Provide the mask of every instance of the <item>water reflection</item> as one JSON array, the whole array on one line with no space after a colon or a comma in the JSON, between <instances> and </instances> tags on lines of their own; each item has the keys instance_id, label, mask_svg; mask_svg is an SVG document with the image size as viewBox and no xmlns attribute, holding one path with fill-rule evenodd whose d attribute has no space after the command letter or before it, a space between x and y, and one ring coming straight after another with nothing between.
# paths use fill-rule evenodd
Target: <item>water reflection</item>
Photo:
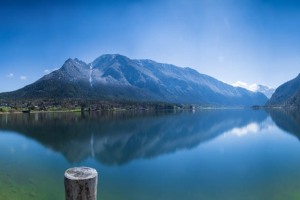
<instances>
[{"instance_id":1,"label":"water reflection","mask_svg":"<svg viewBox=\"0 0 300 200\"><path fill-rule=\"evenodd\" d=\"M226 110L212 111L208 110L191 113L187 112L175 113L128 113L124 112L116 113L94 113L90 114L72 113L52 113L28 114L0 115L0 129L8 131L13 131L35 140L48 148L62 153L69 162L80 162L90 157L94 158L100 162L107 165L121 165L135 159L149 159L163 154L172 153L185 149L190 149L195 147L202 143L210 140L225 132L234 132L238 135L246 134L250 130L259 129L260 124L267 118L267 113L263 111L239 110Z\"/></svg>"},{"instance_id":2,"label":"water reflection","mask_svg":"<svg viewBox=\"0 0 300 200\"><path fill-rule=\"evenodd\" d=\"M271 109L273 110L268 110L269 113L272 118L272 119L278 127L287 132L294 135L295 136L300 139L300 110L293 110L275 109Z\"/></svg>"}]
</instances>

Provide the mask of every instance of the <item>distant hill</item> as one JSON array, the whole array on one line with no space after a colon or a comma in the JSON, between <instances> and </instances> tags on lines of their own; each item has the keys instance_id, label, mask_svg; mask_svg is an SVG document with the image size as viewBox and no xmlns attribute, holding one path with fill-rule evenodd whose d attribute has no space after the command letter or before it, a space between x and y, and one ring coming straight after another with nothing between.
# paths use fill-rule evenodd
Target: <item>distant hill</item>
<instances>
[{"instance_id":1,"label":"distant hill","mask_svg":"<svg viewBox=\"0 0 300 200\"><path fill-rule=\"evenodd\" d=\"M283 84L277 88L271 98L266 104L268 106L275 106L294 107L299 107L300 105L300 73L297 77Z\"/></svg>"},{"instance_id":2,"label":"distant hill","mask_svg":"<svg viewBox=\"0 0 300 200\"><path fill-rule=\"evenodd\" d=\"M258 92L252 92L240 87L234 87L209 76L200 73L190 68L183 68L168 64L158 63L151 60L140 60L130 59L124 56L116 54L107 54L99 57L92 62L88 64L77 59L68 59L61 68L43 77L34 83L16 91L0 94L0 98L11 99L61 98L83 98L88 99L111 100L150 101L159 101L177 103L189 103L206 105L227 106L240 106L263 105L267 100L266 96Z\"/></svg>"}]
</instances>

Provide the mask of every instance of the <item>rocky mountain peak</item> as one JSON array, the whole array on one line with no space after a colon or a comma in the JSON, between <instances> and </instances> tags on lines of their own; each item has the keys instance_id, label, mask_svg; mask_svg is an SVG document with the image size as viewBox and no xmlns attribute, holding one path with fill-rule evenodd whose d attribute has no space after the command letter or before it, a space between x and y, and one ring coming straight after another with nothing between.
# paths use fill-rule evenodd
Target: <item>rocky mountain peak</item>
<instances>
[{"instance_id":1,"label":"rocky mountain peak","mask_svg":"<svg viewBox=\"0 0 300 200\"><path fill-rule=\"evenodd\" d=\"M39 95L39 98L59 95L62 98L87 98L111 100L150 101L156 101L176 103L187 103L207 105L228 106L240 106L263 105L268 99L261 93L254 93L241 88L236 88L230 85L224 83L212 77L202 74L190 68L184 68L169 64L160 63L150 60L135 60L119 54L106 54L95 59L92 63L88 64L76 58L74 59L68 58L60 69L42 78L37 82L15 92L9 94L15 97L26 92L26 97L33 97ZM38 87L39 91L35 91Z\"/></svg>"},{"instance_id":2,"label":"rocky mountain peak","mask_svg":"<svg viewBox=\"0 0 300 200\"><path fill-rule=\"evenodd\" d=\"M105 54L95 59L91 64L92 64L94 68L101 68L101 66L110 65L115 64L113 63L123 64L131 61L128 57L118 54Z\"/></svg>"}]
</instances>

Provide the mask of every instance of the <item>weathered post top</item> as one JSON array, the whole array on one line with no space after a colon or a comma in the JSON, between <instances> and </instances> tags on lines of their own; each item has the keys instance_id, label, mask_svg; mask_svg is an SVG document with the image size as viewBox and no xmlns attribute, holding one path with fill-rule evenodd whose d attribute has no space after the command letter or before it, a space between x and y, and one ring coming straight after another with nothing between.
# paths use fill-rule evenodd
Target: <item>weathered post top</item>
<instances>
[{"instance_id":1,"label":"weathered post top","mask_svg":"<svg viewBox=\"0 0 300 200\"><path fill-rule=\"evenodd\" d=\"M97 176L98 174L96 170L92 168L86 167L73 167L75 168L71 168L65 171L65 177L71 180L80 180L91 179Z\"/></svg>"},{"instance_id":2,"label":"weathered post top","mask_svg":"<svg viewBox=\"0 0 300 200\"><path fill-rule=\"evenodd\" d=\"M66 200L96 200L97 198L97 190L98 174L96 170L92 168L86 167L75 167L69 169L65 171L64 177L65 190Z\"/></svg>"}]
</instances>

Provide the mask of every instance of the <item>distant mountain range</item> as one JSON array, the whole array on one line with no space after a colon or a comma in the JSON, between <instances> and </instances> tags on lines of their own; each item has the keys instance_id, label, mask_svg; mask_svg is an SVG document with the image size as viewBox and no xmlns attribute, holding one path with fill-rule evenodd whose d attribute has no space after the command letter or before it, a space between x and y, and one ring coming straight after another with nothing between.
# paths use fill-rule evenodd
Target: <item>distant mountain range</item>
<instances>
[{"instance_id":1,"label":"distant mountain range","mask_svg":"<svg viewBox=\"0 0 300 200\"><path fill-rule=\"evenodd\" d=\"M300 107L300 73L297 77L283 84L276 89L274 93L270 99L266 104L268 106L274 106L293 107Z\"/></svg>"},{"instance_id":2,"label":"distant mountain range","mask_svg":"<svg viewBox=\"0 0 300 200\"><path fill-rule=\"evenodd\" d=\"M257 87L257 88L256 92L260 92L264 94L269 98L271 98L271 97L275 91L275 89L273 88L271 88L267 86L258 84Z\"/></svg>"},{"instance_id":3,"label":"distant mountain range","mask_svg":"<svg viewBox=\"0 0 300 200\"><path fill-rule=\"evenodd\" d=\"M269 98L271 98L272 95L275 91L275 89L268 86L263 85L259 84L248 84L244 82L239 81L235 82L237 83L231 84L236 87L241 87L254 92L260 92L264 94Z\"/></svg>"},{"instance_id":4,"label":"distant mountain range","mask_svg":"<svg viewBox=\"0 0 300 200\"><path fill-rule=\"evenodd\" d=\"M209 76L200 73L190 68L183 68L168 64L158 63L151 60L144 60L130 59L124 56L116 54L107 54L99 57L92 62L88 64L77 59L68 59L61 68L46 75L37 81L21 89L15 91L0 94L0 98L9 99L32 99L55 98L78 98L102 100L115 100L120 101L124 100L135 101L156 101L176 103L186 103L206 105L225 106L241 106L264 105L268 99L265 95L259 92L253 92L240 87L234 87Z\"/></svg>"}]
</instances>

